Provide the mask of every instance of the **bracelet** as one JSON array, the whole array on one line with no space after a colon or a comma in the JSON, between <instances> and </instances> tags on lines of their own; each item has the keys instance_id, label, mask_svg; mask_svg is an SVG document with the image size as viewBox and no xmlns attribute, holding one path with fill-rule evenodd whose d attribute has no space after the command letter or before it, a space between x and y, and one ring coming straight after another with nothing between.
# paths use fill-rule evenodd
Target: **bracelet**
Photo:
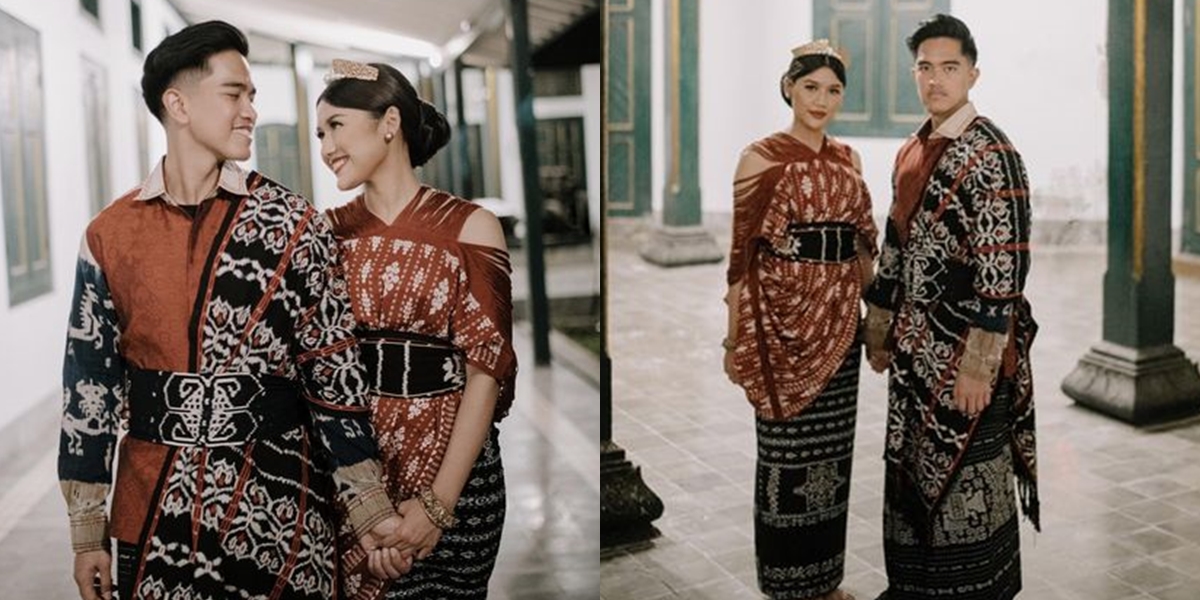
<instances>
[{"instance_id":1,"label":"bracelet","mask_svg":"<svg viewBox=\"0 0 1200 600\"><path fill-rule=\"evenodd\" d=\"M735 350L736 346L735 342L727 337L722 339L721 345L725 350L730 351Z\"/></svg>"},{"instance_id":2,"label":"bracelet","mask_svg":"<svg viewBox=\"0 0 1200 600\"><path fill-rule=\"evenodd\" d=\"M437 498L430 487L426 487L419 492L419 499L423 509L433 524L440 529L444 530L454 527L457 523L457 519L451 510L446 508Z\"/></svg>"}]
</instances>

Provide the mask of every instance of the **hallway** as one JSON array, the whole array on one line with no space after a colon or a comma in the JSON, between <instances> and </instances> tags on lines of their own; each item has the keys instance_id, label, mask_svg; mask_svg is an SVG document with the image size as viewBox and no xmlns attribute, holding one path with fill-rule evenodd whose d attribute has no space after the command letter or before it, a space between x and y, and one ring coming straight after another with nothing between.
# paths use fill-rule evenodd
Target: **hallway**
<instances>
[{"instance_id":1,"label":"hallway","mask_svg":"<svg viewBox=\"0 0 1200 600\"><path fill-rule=\"evenodd\" d=\"M613 226L609 292L613 317L611 346L615 373L613 436L667 507L656 525L663 534L642 551L609 553L601 561L602 600L720 599L761 598L756 588L752 512L755 445L753 415L740 392L722 374L720 342L726 322L723 302L725 263L665 270L642 261L635 250L644 233L628 221ZM1060 392L1059 384L1093 343L1100 341L1101 283L1105 268L1104 247L1037 247L1027 291L1041 329L1032 350L1038 423L1043 532L1039 536L1024 519L1021 532L1024 585L1021 600L1197 600L1200 588L1200 419L1157 429L1136 429L1078 406ZM861 379L844 588L862 600L871 600L886 586L881 529L883 475L882 448L886 399L885 380L865 367ZM1194 360L1200 351L1200 279L1176 280L1175 343ZM728 232L720 231L717 242L728 248Z\"/></svg>"}]
</instances>

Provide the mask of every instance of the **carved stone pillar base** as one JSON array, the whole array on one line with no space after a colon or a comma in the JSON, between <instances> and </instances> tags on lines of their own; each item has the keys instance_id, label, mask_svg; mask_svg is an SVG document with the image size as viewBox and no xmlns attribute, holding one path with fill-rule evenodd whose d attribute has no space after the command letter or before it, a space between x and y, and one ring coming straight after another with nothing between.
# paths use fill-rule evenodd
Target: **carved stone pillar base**
<instances>
[{"instance_id":1,"label":"carved stone pillar base","mask_svg":"<svg viewBox=\"0 0 1200 600\"><path fill-rule=\"evenodd\" d=\"M1101 342L1089 351L1062 383L1063 392L1080 404L1138 426L1171 420L1200 413L1200 374L1195 363L1189 360L1180 349L1171 344L1143 349L1135 349L1108 342Z\"/></svg>"},{"instance_id":2,"label":"carved stone pillar base","mask_svg":"<svg viewBox=\"0 0 1200 600\"><path fill-rule=\"evenodd\" d=\"M724 254L717 244L714 237L703 227L677 227L663 226L654 230L650 238L640 250L641 256L647 261L660 266L679 266L719 262L724 258Z\"/></svg>"},{"instance_id":3,"label":"carved stone pillar base","mask_svg":"<svg viewBox=\"0 0 1200 600\"><path fill-rule=\"evenodd\" d=\"M660 533L651 523L663 514L664 506L658 496L646 486L641 476L640 469L625 459L625 451L610 441L603 444L601 450L601 548L605 549L642 543L658 537Z\"/></svg>"}]
</instances>

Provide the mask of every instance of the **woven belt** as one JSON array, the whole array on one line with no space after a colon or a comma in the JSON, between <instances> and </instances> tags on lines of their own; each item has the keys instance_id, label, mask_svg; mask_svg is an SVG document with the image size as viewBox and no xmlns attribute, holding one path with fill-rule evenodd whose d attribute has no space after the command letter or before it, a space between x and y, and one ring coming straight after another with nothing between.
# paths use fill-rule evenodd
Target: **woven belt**
<instances>
[{"instance_id":1,"label":"woven belt","mask_svg":"<svg viewBox=\"0 0 1200 600\"><path fill-rule=\"evenodd\" d=\"M439 395L462 389L466 384L465 361L461 351L443 339L401 332L359 330L357 334L363 362L368 371L368 384L376 395L398 398L417 398Z\"/></svg>"},{"instance_id":2,"label":"woven belt","mask_svg":"<svg viewBox=\"0 0 1200 600\"><path fill-rule=\"evenodd\" d=\"M857 231L854 226L844 223L797 224L787 226L785 242L780 246L767 246L769 252L778 257L796 261L840 263L852 260L857 256L855 236Z\"/></svg>"},{"instance_id":3,"label":"woven belt","mask_svg":"<svg viewBox=\"0 0 1200 600\"><path fill-rule=\"evenodd\" d=\"M135 369L128 370L128 393L130 413L130 435L143 440L174 446L196 447L237 446L255 439L291 430L307 421L301 398L293 381L285 378L237 373L203 374Z\"/></svg>"}]
</instances>

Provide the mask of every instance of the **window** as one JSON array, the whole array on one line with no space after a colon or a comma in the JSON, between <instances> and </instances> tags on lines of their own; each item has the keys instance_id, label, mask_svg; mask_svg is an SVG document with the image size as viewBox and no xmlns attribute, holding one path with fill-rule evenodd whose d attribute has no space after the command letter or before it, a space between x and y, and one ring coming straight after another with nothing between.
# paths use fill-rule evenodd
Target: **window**
<instances>
[{"instance_id":1,"label":"window","mask_svg":"<svg viewBox=\"0 0 1200 600\"><path fill-rule=\"evenodd\" d=\"M98 213L111 201L109 178L109 158L106 77L103 67L87 59L83 59L83 100L85 132L87 143L87 163L90 193L90 208L92 216Z\"/></svg>"},{"instance_id":2,"label":"window","mask_svg":"<svg viewBox=\"0 0 1200 600\"><path fill-rule=\"evenodd\" d=\"M814 38L827 38L848 53L850 61L843 107L839 116L829 129L836 135L879 137L902 137L911 134L926 117L911 76L912 58L904 42L921 20L940 12L949 13L949 0L817 0L814 4Z\"/></svg>"},{"instance_id":3,"label":"window","mask_svg":"<svg viewBox=\"0 0 1200 600\"><path fill-rule=\"evenodd\" d=\"M586 158L584 140L584 123L581 117L538 119L536 125L539 172L544 211L543 226L547 243L573 243L590 241L591 235L588 217L588 203L586 179Z\"/></svg>"},{"instance_id":4,"label":"window","mask_svg":"<svg viewBox=\"0 0 1200 600\"><path fill-rule=\"evenodd\" d=\"M37 31L0 11L0 179L2 183L3 210L9 304L15 305L49 292L52 287L47 198L46 191L43 109L40 39Z\"/></svg>"},{"instance_id":5,"label":"window","mask_svg":"<svg viewBox=\"0 0 1200 600\"><path fill-rule=\"evenodd\" d=\"M142 16L139 2L135 1L131 1L130 6L131 32L131 43L134 48L139 51L143 50Z\"/></svg>"},{"instance_id":6,"label":"window","mask_svg":"<svg viewBox=\"0 0 1200 600\"><path fill-rule=\"evenodd\" d=\"M536 71L532 77L534 97L581 96L582 92L582 77L579 69L542 69Z\"/></svg>"},{"instance_id":7,"label":"window","mask_svg":"<svg viewBox=\"0 0 1200 600\"><path fill-rule=\"evenodd\" d=\"M299 146L296 126L288 124L269 124L256 127L255 138L258 171L293 191L300 190L300 167Z\"/></svg>"}]
</instances>

